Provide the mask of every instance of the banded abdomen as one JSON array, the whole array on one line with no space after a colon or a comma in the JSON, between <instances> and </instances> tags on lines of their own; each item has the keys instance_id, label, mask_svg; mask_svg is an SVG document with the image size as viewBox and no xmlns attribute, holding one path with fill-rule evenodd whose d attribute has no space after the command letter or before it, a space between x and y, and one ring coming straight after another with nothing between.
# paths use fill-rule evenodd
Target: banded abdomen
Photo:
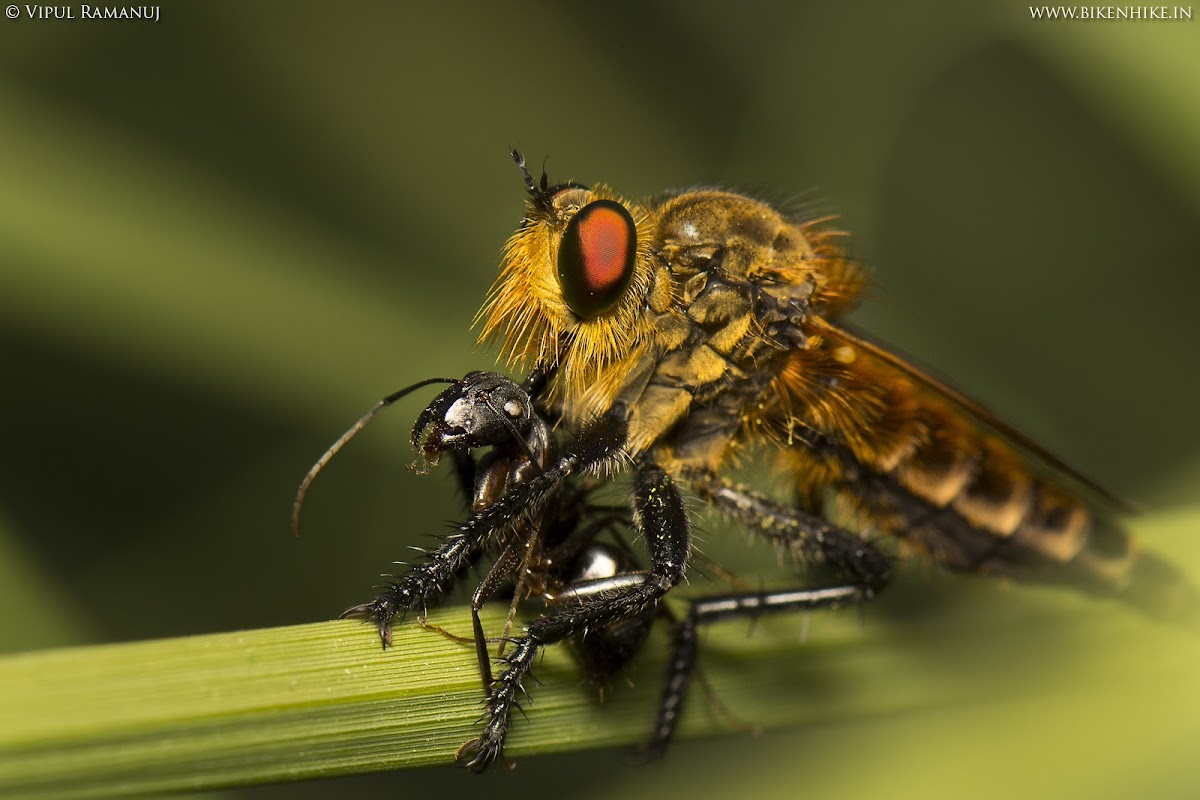
<instances>
[{"instance_id":1,"label":"banded abdomen","mask_svg":"<svg viewBox=\"0 0 1200 800\"><path fill-rule=\"evenodd\" d=\"M830 491L865 523L896 536L935 561L953 569L1075 584L1095 592L1118 595L1155 615L1172 615L1193 600L1187 584L1164 562L1141 552L1119 521L1119 502L998 421L976 404L872 344L823 322L815 324L803 347L795 350L775 384L789 414L783 425L793 441L784 454L795 474L802 499L819 504Z\"/></svg>"}]
</instances>

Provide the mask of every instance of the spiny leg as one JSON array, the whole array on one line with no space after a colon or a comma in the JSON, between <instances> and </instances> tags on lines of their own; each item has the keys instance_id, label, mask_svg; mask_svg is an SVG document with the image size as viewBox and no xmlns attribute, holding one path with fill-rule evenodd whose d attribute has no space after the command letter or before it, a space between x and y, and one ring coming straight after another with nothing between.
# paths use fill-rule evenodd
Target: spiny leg
<instances>
[{"instance_id":1,"label":"spiny leg","mask_svg":"<svg viewBox=\"0 0 1200 800\"><path fill-rule=\"evenodd\" d=\"M486 508L474 514L458 526L457 530L466 535L505 529L520 514L538 506L572 475L600 466L613 459L625 442L628 428L623 405L617 403L611 411L597 418L584 429L573 446L542 471L519 484Z\"/></svg>"},{"instance_id":2,"label":"spiny leg","mask_svg":"<svg viewBox=\"0 0 1200 800\"><path fill-rule=\"evenodd\" d=\"M689 485L702 497L727 516L785 548L800 562L808 564L823 564L853 584L863 587L872 595L884 586L891 577L892 563L870 542L856 533L832 524L820 517L711 474L698 472L688 474Z\"/></svg>"},{"instance_id":3,"label":"spiny leg","mask_svg":"<svg viewBox=\"0 0 1200 800\"><path fill-rule=\"evenodd\" d=\"M674 626L671 656L667 668L667 674L651 739L639 749L639 755L646 759L656 758L665 751L674 734L696 665L698 648L698 629L700 625L735 618L755 618L762 614L838 607L845 604L863 602L872 596L873 592L861 586L846 584L813 589L797 589L712 596L692 601L689 613Z\"/></svg>"},{"instance_id":4,"label":"spiny leg","mask_svg":"<svg viewBox=\"0 0 1200 800\"><path fill-rule=\"evenodd\" d=\"M509 540L472 595L471 608L473 642L481 677L483 692L485 697L490 693L493 682L493 676L488 648L489 643L483 628L479 613L485 603L500 587L520 565L520 553Z\"/></svg>"},{"instance_id":5,"label":"spiny leg","mask_svg":"<svg viewBox=\"0 0 1200 800\"><path fill-rule=\"evenodd\" d=\"M861 603L874 597L890 579L891 563L874 545L852 532L833 525L817 516L706 473L689 475L692 486L722 512L790 550L799 560L828 566L847 581L826 587L735 593L693 600L688 616L674 625L672 650L653 734L640 753L649 758L660 756L672 739L696 664L698 626L715 621L789 611L833 608L850 603Z\"/></svg>"},{"instance_id":6,"label":"spiny leg","mask_svg":"<svg viewBox=\"0 0 1200 800\"><path fill-rule=\"evenodd\" d=\"M375 621L385 648L391 644L391 619L398 613L431 605L448 593L473 561L479 558L486 545L509 530L522 513L531 513L544 503L571 475L600 465L614 457L624 442L627 430L624 407L618 404L608 413L598 418L584 429L573 446L546 469L517 485L490 505L459 523L439 547L427 553L425 559L403 575L395 577L373 601L346 610L341 617Z\"/></svg>"},{"instance_id":7,"label":"spiny leg","mask_svg":"<svg viewBox=\"0 0 1200 800\"><path fill-rule=\"evenodd\" d=\"M394 577L374 600L348 609L339 616L344 619L358 619L375 622L384 649L392 644L392 619L399 613L432 605L450 590L470 564L480 555L481 537L469 537L457 532L443 541L439 547L425 554L425 559L403 575Z\"/></svg>"},{"instance_id":8,"label":"spiny leg","mask_svg":"<svg viewBox=\"0 0 1200 800\"><path fill-rule=\"evenodd\" d=\"M622 407L599 418L585 429L574 446L550 467L514 487L464 524L464 528L478 517L491 516L490 524L498 531L505 526L517 533L525 526L524 534L513 537L506 544L499 559L473 595L472 616L476 647L485 693L489 691L493 681L484 633L478 613L483 603L495 590L504 577L515 570L520 571L512 607L501 640L501 654L523 589L526 562L540 545L539 535L516 513L540 504L575 473L597 466L612 457L624 441L627 428ZM537 371L526 381L527 388L534 392L541 373ZM509 552L513 545L525 542L524 553Z\"/></svg>"},{"instance_id":9,"label":"spiny leg","mask_svg":"<svg viewBox=\"0 0 1200 800\"><path fill-rule=\"evenodd\" d=\"M683 579L690 550L689 524L681 495L671 478L658 465L644 464L637 469L634 490L637 521L651 553L651 569L647 572L624 573L606 582L603 593L578 593L577 602L572 602L571 591L563 594L564 605L557 612L534 621L526 628L526 635L514 639L513 649L505 659L506 669L497 679L487 705L487 721L480 737L467 743L459 751L459 762L477 771L485 768L500 756L524 678L541 648L593 627L597 627L639 615L656 604L658 600Z\"/></svg>"},{"instance_id":10,"label":"spiny leg","mask_svg":"<svg viewBox=\"0 0 1200 800\"><path fill-rule=\"evenodd\" d=\"M633 617L618 620L607 625L590 627L569 638L575 658L583 669L587 683L596 690L602 703L607 684L625 667L642 648L658 616L670 613L664 604L658 604ZM611 591L614 579L623 582L630 573L644 574L638 559L617 531L611 529L612 520L600 519L611 535L612 543L591 541L571 562L571 571L563 574L568 577L551 602L566 598L566 602L578 603L581 596L593 596ZM626 528L633 527L627 508L620 520Z\"/></svg>"}]
</instances>

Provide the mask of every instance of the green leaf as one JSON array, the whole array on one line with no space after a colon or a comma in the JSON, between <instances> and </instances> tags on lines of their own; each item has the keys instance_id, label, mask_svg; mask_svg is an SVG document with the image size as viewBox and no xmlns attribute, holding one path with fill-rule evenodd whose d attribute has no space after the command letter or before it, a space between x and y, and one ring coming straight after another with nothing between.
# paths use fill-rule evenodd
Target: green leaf
<instances>
[{"instance_id":1,"label":"green leaf","mask_svg":"<svg viewBox=\"0 0 1200 800\"><path fill-rule=\"evenodd\" d=\"M905 570L891 592L861 616L853 610L815 615L803 626L793 616L760 620L749 637L744 623L719 624L706 634L702 659L704 679L713 694L693 689L682 737L739 730L722 706L743 720L762 727L801 726L796 733L768 739L776 745L798 736L818 745L828 734L874 738L901 727L908 733L887 743L898 770L922 752L978 760L980 742L1028 742L1028 752L1005 750L1012 765L1079 758L1090 767L1081 786L1094 788L1113 772L1129 773L1128 757L1167 759L1195 789L1195 779L1175 742L1198 740L1200 640L1192 630L1149 622L1119 606L1051 588L1013 587L974 578L955 578ZM477 733L482 693L472 649L411 621L397 626L395 647L384 652L369 626L340 621L283 628L21 654L0 659L0 794L7 796L105 796L198 789L450 763L458 747ZM564 647L550 647L538 665L527 720L517 719L507 752L511 757L637 743L651 726L666 642L660 631L627 686L613 687L602 704L584 685ZM1190 544L1200 514L1161 516L1149 528L1160 545ZM805 756L804 771L811 781L870 782L865 775L845 775L845 761ZM452 608L431 615L430 622L469 633L466 609ZM488 630L500 630L503 618L494 612L484 619Z\"/></svg>"}]
</instances>

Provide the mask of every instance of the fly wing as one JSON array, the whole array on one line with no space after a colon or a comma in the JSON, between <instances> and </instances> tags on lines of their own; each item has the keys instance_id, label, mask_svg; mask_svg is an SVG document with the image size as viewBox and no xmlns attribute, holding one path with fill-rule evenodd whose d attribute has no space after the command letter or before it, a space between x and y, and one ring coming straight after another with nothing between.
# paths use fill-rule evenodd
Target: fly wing
<instances>
[{"instance_id":1,"label":"fly wing","mask_svg":"<svg viewBox=\"0 0 1200 800\"><path fill-rule=\"evenodd\" d=\"M957 570L1003 574L1018 579L1073 584L1095 593L1113 595L1151 616L1180 619L1200 613L1200 600L1184 575L1166 561L1140 549L1116 517L1132 507L1101 484L1084 475L981 405L868 337L814 315L807 320L807 347L795 349L778 382L790 422L804 446L787 448L802 496L825 485L878 529L896 535L937 562Z\"/></svg>"},{"instance_id":2,"label":"fly wing","mask_svg":"<svg viewBox=\"0 0 1200 800\"><path fill-rule=\"evenodd\" d=\"M955 407L977 425L999 436L1016 449L1032 459L1039 470L1081 488L1092 500L1117 512L1134 513L1140 510L1136 505L1118 495L1108 487L1077 469L1053 452L1004 420L984 405L896 353L893 348L862 332L851 328L842 322L836 324L824 319L818 319L818 325L833 338L838 339L861 350L902 373L922 390L939 398Z\"/></svg>"}]
</instances>

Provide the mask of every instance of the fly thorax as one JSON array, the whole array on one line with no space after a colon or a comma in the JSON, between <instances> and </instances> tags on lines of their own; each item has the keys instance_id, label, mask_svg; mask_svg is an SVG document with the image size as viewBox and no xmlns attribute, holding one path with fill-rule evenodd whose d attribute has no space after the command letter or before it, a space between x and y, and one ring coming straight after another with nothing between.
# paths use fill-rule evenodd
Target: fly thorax
<instances>
[{"instance_id":1,"label":"fly thorax","mask_svg":"<svg viewBox=\"0 0 1200 800\"><path fill-rule=\"evenodd\" d=\"M704 203L687 197L666 204L658 223L654 249L659 259L646 310L654 319L652 344L633 371L623 398L631 409L630 442L634 452L657 446L682 466L718 468L786 363L787 351L796 345L787 338L805 317L814 287L805 261L804 239L791 224L762 204L744 197L713 192L701 193Z\"/></svg>"}]
</instances>

